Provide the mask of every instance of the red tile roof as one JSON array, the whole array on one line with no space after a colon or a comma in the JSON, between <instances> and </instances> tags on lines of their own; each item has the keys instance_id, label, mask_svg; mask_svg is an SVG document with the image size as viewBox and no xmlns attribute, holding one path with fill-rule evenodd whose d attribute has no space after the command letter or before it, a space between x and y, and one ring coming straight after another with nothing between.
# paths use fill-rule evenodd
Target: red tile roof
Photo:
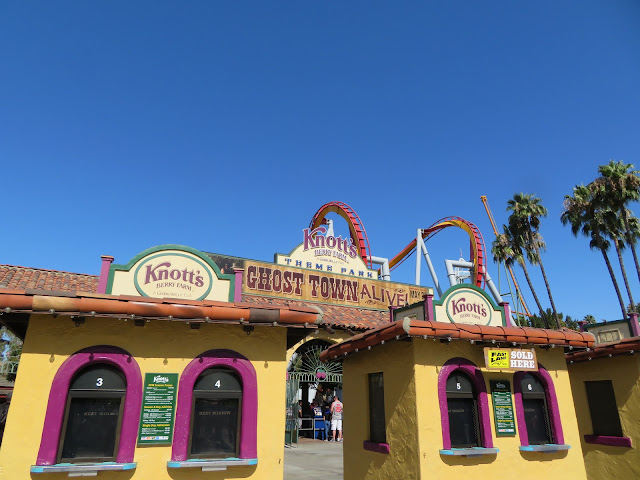
<instances>
[{"instance_id":1,"label":"red tile roof","mask_svg":"<svg viewBox=\"0 0 640 480\"><path fill-rule=\"evenodd\" d=\"M566 354L566 358L568 363L587 361L595 358L610 357L622 355L630 355L636 353L640 353L640 337L630 337L614 342L600 344L591 349L584 351Z\"/></svg>"},{"instance_id":2,"label":"red tile roof","mask_svg":"<svg viewBox=\"0 0 640 480\"><path fill-rule=\"evenodd\" d=\"M474 325L447 323L424 320L412 320L406 319L367 331L338 344L334 345L320 355L320 360L324 361L337 358L344 355L381 344L387 341L407 337L413 337L434 338L443 340L462 339L477 342L505 343L511 345L525 344L538 345L555 345L563 347L580 348L588 348L594 346L595 338L592 334L574 331L569 329L553 330L522 327L509 327Z\"/></svg>"},{"instance_id":3,"label":"red tile roof","mask_svg":"<svg viewBox=\"0 0 640 480\"><path fill-rule=\"evenodd\" d=\"M94 275L80 274L61 271L8 265L0 265L0 288L25 289L31 289L57 291L74 291L97 292L97 289L99 277Z\"/></svg>"},{"instance_id":4,"label":"red tile roof","mask_svg":"<svg viewBox=\"0 0 640 480\"><path fill-rule=\"evenodd\" d=\"M297 305L314 309L320 313L318 324L333 327L357 330L367 330L381 326L388 325L390 321L390 315L388 311L375 310L321 303L297 301L284 298L265 297L257 295L244 295L243 293L242 298L243 302L291 306Z\"/></svg>"},{"instance_id":5,"label":"red tile roof","mask_svg":"<svg viewBox=\"0 0 640 480\"><path fill-rule=\"evenodd\" d=\"M60 292L44 292L37 290L0 289L0 308L5 314L18 313L35 313L53 315L67 315L81 317L105 317L120 318L124 320L133 319L177 321L191 323L224 323L277 325L315 327L319 315L317 311L303 306L284 306L262 305L251 303L235 303L208 301L193 301L181 299L142 298L138 296L96 294L85 292L68 293Z\"/></svg>"}]
</instances>

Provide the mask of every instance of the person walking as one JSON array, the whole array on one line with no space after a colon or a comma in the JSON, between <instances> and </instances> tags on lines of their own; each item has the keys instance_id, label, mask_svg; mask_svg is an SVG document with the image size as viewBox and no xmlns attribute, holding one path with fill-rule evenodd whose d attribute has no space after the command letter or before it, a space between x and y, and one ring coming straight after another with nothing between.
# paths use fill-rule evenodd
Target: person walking
<instances>
[{"instance_id":1,"label":"person walking","mask_svg":"<svg viewBox=\"0 0 640 480\"><path fill-rule=\"evenodd\" d=\"M341 443L343 439L342 430L343 404L340 400L336 395L332 404L330 410L332 416L331 421L332 437L332 441L336 441L336 431L338 431L338 437L337 441Z\"/></svg>"}]
</instances>

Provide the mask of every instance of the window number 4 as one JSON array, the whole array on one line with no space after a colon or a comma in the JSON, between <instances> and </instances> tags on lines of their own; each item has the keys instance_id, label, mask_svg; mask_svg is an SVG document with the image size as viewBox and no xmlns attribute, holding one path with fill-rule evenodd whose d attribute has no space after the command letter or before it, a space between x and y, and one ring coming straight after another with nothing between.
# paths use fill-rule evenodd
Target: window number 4
<instances>
[{"instance_id":1,"label":"window number 4","mask_svg":"<svg viewBox=\"0 0 640 480\"><path fill-rule=\"evenodd\" d=\"M219 379L215 384L214 386L217 388L220 388L221 384L221 382Z\"/></svg>"},{"instance_id":2,"label":"window number 4","mask_svg":"<svg viewBox=\"0 0 640 480\"><path fill-rule=\"evenodd\" d=\"M104 378L101 377L97 378L96 385L97 387L101 387L103 384L103 379Z\"/></svg>"}]
</instances>

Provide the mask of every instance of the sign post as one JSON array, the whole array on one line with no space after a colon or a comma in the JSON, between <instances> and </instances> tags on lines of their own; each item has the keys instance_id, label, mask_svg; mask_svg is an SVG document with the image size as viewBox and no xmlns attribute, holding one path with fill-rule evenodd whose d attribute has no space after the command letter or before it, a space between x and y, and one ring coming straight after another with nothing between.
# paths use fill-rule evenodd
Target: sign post
<instances>
[{"instance_id":1,"label":"sign post","mask_svg":"<svg viewBox=\"0 0 640 480\"><path fill-rule=\"evenodd\" d=\"M506 380L491 380L490 383L494 412L496 436L512 436L516 434L514 415L510 385L510 382Z\"/></svg>"},{"instance_id":2,"label":"sign post","mask_svg":"<svg viewBox=\"0 0 640 480\"><path fill-rule=\"evenodd\" d=\"M145 373L144 388L141 412L141 417L137 445L164 445L172 443L177 388L178 374L152 373Z\"/></svg>"}]
</instances>

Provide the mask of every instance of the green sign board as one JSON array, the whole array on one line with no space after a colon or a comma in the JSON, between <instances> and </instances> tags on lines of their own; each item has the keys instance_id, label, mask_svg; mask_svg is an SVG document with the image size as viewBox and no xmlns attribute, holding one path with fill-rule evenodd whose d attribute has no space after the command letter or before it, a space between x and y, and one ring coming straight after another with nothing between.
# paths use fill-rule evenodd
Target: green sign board
<instances>
[{"instance_id":1,"label":"green sign board","mask_svg":"<svg viewBox=\"0 0 640 480\"><path fill-rule=\"evenodd\" d=\"M490 384L494 411L494 415L496 432L496 436L512 436L516 434L515 422L511 391L510 386L510 382L505 380L491 380Z\"/></svg>"},{"instance_id":2,"label":"green sign board","mask_svg":"<svg viewBox=\"0 0 640 480\"><path fill-rule=\"evenodd\" d=\"M164 445L172 443L174 423L174 416L176 405L178 374L154 373L145 373L144 388L140 424L137 445Z\"/></svg>"}]
</instances>

